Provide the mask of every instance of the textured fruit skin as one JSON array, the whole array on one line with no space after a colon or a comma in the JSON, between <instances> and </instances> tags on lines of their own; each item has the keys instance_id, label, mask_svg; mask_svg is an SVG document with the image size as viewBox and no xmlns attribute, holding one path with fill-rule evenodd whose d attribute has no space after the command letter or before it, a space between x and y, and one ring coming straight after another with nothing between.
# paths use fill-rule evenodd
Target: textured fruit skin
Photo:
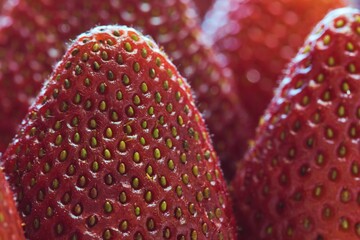
<instances>
[{"instance_id":1,"label":"textured fruit skin","mask_svg":"<svg viewBox=\"0 0 360 240\"><path fill-rule=\"evenodd\" d=\"M250 116L251 121L257 122L271 100L275 88L284 68L301 46L315 24L323 18L329 10L345 6L344 0L318 0L315 5L313 0L278 0L274 1L262 0L217 0L210 11L203 26L204 31L212 43L221 54L222 63L233 70L237 78L238 89L240 97Z\"/></svg>"},{"instance_id":2,"label":"textured fruit skin","mask_svg":"<svg viewBox=\"0 0 360 240\"><path fill-rule=\"evenodd\" d=\"M0 240L25 240L24 234L21 226L21 222L20 217L17 211L12 191L10 189L9 185L6 180L3 172L1 169L0 174ZM1 154L0 157L1 159Z\"/></svg>"},{"instance_id":3,"label":"textured fruit skin","mask_svg":"<svg viewBox=\"0 0 360 240\"><path fill-rule=\"evenodd\" d=\"M152 36L158 44L164 48L183 76L187 78L196 96L197 105L204 117L214 140L215 149L219 152L220 158L230 165L227 169L233 170L233 160L241 156L247 145L247 140L251 132L255 127L248 126L247 116L234 89L234 79L230 71L221 67L212 50L204 41L199 25L199 20L194 9L192 1L188 0L163 1L159 0L149 1L130 1L126 0L110 1L76 1L70 0L58 1L38 0L40 1L25 0L20 2L7 13L9 19L0 30L0 73L0 106L4 114L0 115L0 121L1 131L7 144L14 135L16 127L25 115L29 104L29 100L36 95L58 59L64 52L66 42L94 26L101 24L122 24L135 27L144 33Z\"/></svg>"},{"instance_id":4,"label":"textured fruit skin","mask_svg":"<svg viewBox=\"0 0 360 240\"><path fill-rule=\"evenodd\" d=\"M359 182L360 153L359 148L360 128L359 124L360 114L360 88L358 75L360 68L359 56L360 42L360 12L354 9L344 8L330 12L315 28L291 63L258 129L254 147L247 153L243 163L239 167L237 174L232 184L237 216L246 216L237 220L245 239L358 239L360 235Z\"/></svg>"},{"instance_id":5,"label":"textured fruit skin","mask_svg":"<svg viewBox=\"0 0 360 240\"><path fill-rule=\"evenodd\" d=\"M68 239L76 236L80 239L156 239L168 238L175 239L196 237L200 239L216 239L221 236L225 239L235 239L233 215L222 173L203 120L193 101L189 85L180 75L174 66L151 39L144 37L134 29L117 26L105 26L96 28L80 36L70 47L62 60L55 69L22 124L19 133L4 155L3 159L6 173L18 197L19 207L24 217L26 235L34 239L46 236L50 239Z\"/></svg>"}]
</instances>

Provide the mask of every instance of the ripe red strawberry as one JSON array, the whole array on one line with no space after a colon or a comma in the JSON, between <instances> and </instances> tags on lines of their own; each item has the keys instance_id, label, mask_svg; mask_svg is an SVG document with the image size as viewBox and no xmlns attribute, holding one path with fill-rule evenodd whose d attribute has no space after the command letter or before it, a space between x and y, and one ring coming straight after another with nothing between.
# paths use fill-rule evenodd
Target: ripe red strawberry
<instances>
[{"instance_id":1,"label":"ripe red strawberry","mask_svg":"<svg viewBox=\"0 0 360 240\"><path fill-rule=\"evenodd\" d=\"M360 87L359 83L360 57L360 11L345 7L329 13L316 27L290 65L275 96L265 114L263 122L258 129L255 145L246 156L238 171L236 178L232 184L236 201L237 215L246 217L237 219L246 239L358 239L360 235L359 181L360 175L360 151L359 147L360 131Z\"/></svg>"},{"instance_id":2,"label":"ripe red strawberry","mask_svg":"<svg viewBox=\"0 0 360 240\"><path fill-rule=\"evenodd\" d=\"M61 1L34 0L22 0L6 15L10 18L6 26L0 29L0 106L4 114L0 115L0 133L6 134L4 146L13 137L16 127L27 111L29 99L37 94L45 79L51 71L52 66L63 53L65 48L64 43L97 24L107 24L118 23L139 28L146 34L150 34L166 51L173 60L182 75L188 79L197 98L197 105L201 111L211 132L214 136L215 147L219 152L222 159L229 159L228 163L232 164L235 155L239 157L246 147L246 140L253 129L246 125L246 114L235 92L233 76L226 69L222 69L215 57L213 50L203 42L198 19L193 9L189 5L193 3L189 0L163 1L158 0L150 1L130 1L126 0L106 1L65 0Z\"/></svg>"},{"instance_id":3,"label":"ripe red strawberry","mask_svg":"<svg viewBox=\"0 0 360 240\"><path fill-rule=\"evenodd\" d=\"M134 29L117 26L106 26L96 28L78 37L57 66L31 108L17 136L5 153L3 159L6 173L18 196L20 210L24 216L26 235L34 240L46 235L48 239L167 239L234 239L233 219L224 181L218 160L200 114L194 105L189 86L177 71L175 67L151 40L144 37Z\"/></svg>"},{"instance_id":4,"label":"ripe red strawberry","mask_svg":"<svg viewBox=\"0 0 360 240\"><path fill-rule=\"evenodd\" d=\"M273 91L277 84L277 80L281 77L282 71L287 63L295 54L307 36L318 21L331 9L344 6L346 0L317 0L315 5L314 0L218 0L210 12L203 27L206 33L216 47L218 51L222 53L222 62L233 70L237 77L238 88L240 96L253 122L257 122L260 117L273 96Z\"/></svg>"},{"instance_id":5,"label":"ripe red strawberry","mask_svg":"<svg viewBox=\"0 0 360 240\"><path fill-rule=\"evenodd\" d=\"M20 240L25 239L21 224L20 218L16 208L15 202L13 198L13 194L9 187L9 186L5 178L4 173L0 169L0 240Z\"/></svg>"}]
</instances>

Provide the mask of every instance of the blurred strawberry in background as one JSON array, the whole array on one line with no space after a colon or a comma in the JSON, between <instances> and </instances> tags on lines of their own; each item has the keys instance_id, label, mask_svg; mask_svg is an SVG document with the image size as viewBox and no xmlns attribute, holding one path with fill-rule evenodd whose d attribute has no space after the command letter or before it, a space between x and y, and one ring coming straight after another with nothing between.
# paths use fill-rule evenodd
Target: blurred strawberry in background
<instances>
[{"instance_id":1,"label":"blurred strawberry in background","mask_svg":"<svg viewBox=\"0 0 360 240\"><path fill-rule=\"evenodd\" d=\"M346 2L342 0L279 0L275 1L263 0L217 0L207 16L203 25L204 30L215 49L219 52L223 66L228 66L236 73L239 95L242 99L250 115L253 122L257 122L273 95L273 90L287 63L295 54L316 23L321 19L332 9L345 6Z\"/></svg>"}]
</instances>

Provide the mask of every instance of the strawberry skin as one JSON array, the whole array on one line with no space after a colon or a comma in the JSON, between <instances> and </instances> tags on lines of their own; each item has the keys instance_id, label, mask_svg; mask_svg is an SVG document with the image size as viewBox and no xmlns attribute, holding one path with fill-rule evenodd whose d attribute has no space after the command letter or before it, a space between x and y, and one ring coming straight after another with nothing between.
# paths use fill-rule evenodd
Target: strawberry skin
<instances>
[{"instance_id":1,"label":"strawberry skin","mask_svg":"<svg viewBox=\"0 0 360 240\"><path fill-rule=\"evenodd\" d=\"M360 235L359 181L360 173L360 152L359 148L360 130L359 122L360 116L359 54L360 44L360 13L357 9L345 8L331 11L314 29L297 55L292 61L258 129L254 147L246 155L232 184L237 216L247 216L237 220L246 239L358 239Z\"/></svg>"},{"instance_id":2,"label":"strawberry skin","mask_svg":"<svg viewBox=\"0 0 360 240\"><path fill-rule=\"evenodd\" d=\"M23 123L17 136L5 153L3 159L6 173L18 197L19 208L24 217L26 235L34 239L46 236L50 239L193 239L235 239L232 212L222 173L203 120L193 101L189 86L173 65L152 40L143 36L134 29L118 26L105 26L96 28L78 37L71 46L48 80Z\"/></svg>"},{"instance_id":3,"label":"strawberry skin","mask_svg":"<svg viewBox=\"0 0 360 240\"><path fill-rule=\"evenodd\" d=\"M221 55L222 62L233 70L237 78L238 89L240 97L250 116L251 120L257 123L271 99L275 88L285 66L296 53L308 34L315 25L328 11L345 5L344 0L318 0L315 5L313 0L231 0L217 0L210 11L203 26L206 34Z\"/></svg>"},{"instance_id":4,"label":"strawberry skin","mask_svg":"<svg viewBox=\"0 0 360 240\"><path fill-rule=\"evenodd\" d=\"M246 142L255 127L248 126L246 114L235 91L235 84L234 79L229 69L223 69L216 58L212 49L204 42L202 33L198 24L199 20L194 10L192 1L188 0L164 1L157 0L151 1L130 1L126 0L112 1L80 1L66 0L62 1L32 0L22 0L7 13L8 20L0 30L0 73L0 106L4 114L0 114L0 132L4 137L4 147L14 135L17 126L25 115L31 100L38 92L43 83L52 70L52 66L65 51L65 42L96 25L103 24L122 24L135 27L152 36L167 52L183 76L187 78L196 96L197 104L205 119L214 140L214 145L220 156L229 165L226 169L233 170L233 160L242 154L247 146Z\"/></svg>"},{"instance_id":5,"label":"strawberry skin","mask_svg":"<svg viewBox=\"0 0 360 240\"><path fill-rule=\"evenodd\" d=\"M25 240L24 234L21 226L21 222L19 214L18 214L12 192L5 178L4 173L0 169L0 240Z\"/></svg>"}]
</instances>

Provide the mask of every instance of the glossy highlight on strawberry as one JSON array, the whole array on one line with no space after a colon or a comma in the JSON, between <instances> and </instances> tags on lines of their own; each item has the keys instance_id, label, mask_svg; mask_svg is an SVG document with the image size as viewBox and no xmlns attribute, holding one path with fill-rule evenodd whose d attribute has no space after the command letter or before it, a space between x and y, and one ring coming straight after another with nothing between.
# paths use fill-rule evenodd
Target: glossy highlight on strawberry
<instances>
[{"instance_id":1,"label":"glossy highlight on strawberry","mask_svg":"<svg viewBox=\"0 0 360 240\"><path fill-rule=\"evenodd\" d=\"M175 67L153 41L133 29L119 26L102 26L81 35L73 42L45 85L22 124L17 136L3 156L5 171L9 176L9 180L18 197L19 208L23 216L27 238L37 239L46 236L50 239L165 239L235 239L232 211L218 159L214 151L202 117L194 104L189 85L180 75Z\"/></svg>"},{"instance_id":2,"label":"glossy highlight on strawberry","mask_svg":"<svg viewBox=\"0 0 360 240\"><path fill-rule=\"evenodd\" d=\"M360 235L359 182L360 152L359 148L360 130L359 122L360 116L359 54L360 46L360 10L344 8L330 12L315 28L291 63L258 129L255 145L246 156L244 162L239 167L236 178L232 183L237 213L238 220L244 239L358 239Z\"/></svg>"}]
</instances>

